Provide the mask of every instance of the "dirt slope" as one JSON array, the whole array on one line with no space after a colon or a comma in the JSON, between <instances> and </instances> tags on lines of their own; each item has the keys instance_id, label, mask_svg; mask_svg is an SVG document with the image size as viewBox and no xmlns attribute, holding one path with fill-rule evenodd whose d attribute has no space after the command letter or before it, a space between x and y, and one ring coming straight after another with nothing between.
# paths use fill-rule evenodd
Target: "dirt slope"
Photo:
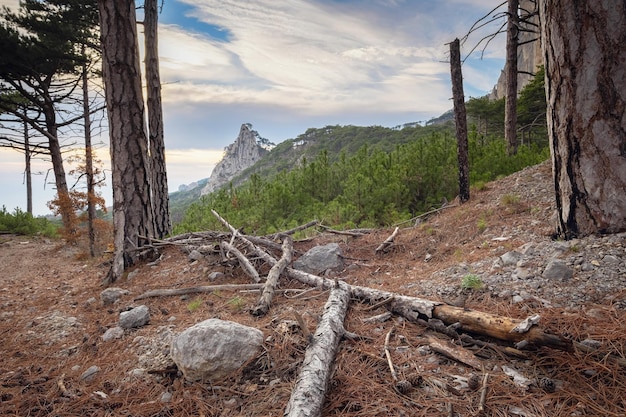
<instances>
[{"instance_id":1,"label":"dirt slope","mask_svg":"<svg viewBox=\"0 0 626 417\"><path fill-rule=\"evenodd\" d=\"M255 318L248 313L259 294L222 291L198 296L152 298L135 302L133 298L150 289L250 282L237 265L223 263L218 256L191 262L186 252L173 246L162 251L162 260L156 265L139 265L116 285L130 292L113 306L102 306L99 296L107 259L83 260L82 248L68 248L60 242L2 234L0 248L0 415L35 416L282 416L307 345L294 320L293 310L299 311L313 331L328 294L315 289L302 293L288 292L276 297L267 317ZM473 191L471 201L461 206L451 205L419 221L403 224L392 252L377 256L373 250L393 231L393 227L356 238L310 232L310 239L295 243L300 254L314 245L335 241L341 244L347 268L334 275L350 283L447 302L463 300L465 307L520 318L539 312L544 329L599 347L599 356L559 352L544 348L530 350L524 359L508 357L489 349L468 346L490 374L484 415L557 416L626 416L626 372L613 358L626 359L626 260L626 234L561 242L550 240L552 204L549 165L541 164ZM370 311L366 305L352 303L344 327L368 339L342 342L323 413L330 416L475 415L481 395L466 384L483 374L430 351L425 336L444 337L396 316L383 323L367 324L361 320L385 312L384 306ZM164 372L167 361L167 337L209 317L230 320L259 328L266 335L265 350L243 370L214 386L187 383L175 372ZM150 307L151 323L112 341L102 341L103 332L116 325L121 311L141 303ZM413 381L415 386L406 394L396 392L383 353L385 335L394 327L392 358L401 378ZM515 384L503 366L515 369L532 383L527 389ZM546 278L555 258L572 276ZM477 276L482 288L463 291L461 284L468 275ZM297 282L282 280L281 289L306 289ZM101 369L90 378L83 378L83 373L93 365ZM210 282L208 276L213 272L224 273ZM268 267L257 263L260 273L267 273Z\"/></svg>"}]
</instances>

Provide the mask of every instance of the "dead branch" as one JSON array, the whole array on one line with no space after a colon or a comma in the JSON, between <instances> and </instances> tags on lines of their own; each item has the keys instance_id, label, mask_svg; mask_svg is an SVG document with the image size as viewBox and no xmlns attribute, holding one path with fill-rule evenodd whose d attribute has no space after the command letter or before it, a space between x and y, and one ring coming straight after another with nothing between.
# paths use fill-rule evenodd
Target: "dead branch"
<instances>
[{"instance_id":1,"label":"dead branch","mask_svg":"<svg viewBox=\"0 0 626 417\"><path fill-rule=\"evenodd\" d=\"M269 310L275 289L280 275L291 261L293 252L293 242L290 236L286 235L283 239L282 250L283 248L283 254L280 260L273 266L268 274L266 282L261 296L256 306L250 312L255 316L261 316L266 314Z\"/></svg>"},{"instance_id":2,"label":"dead branch","mask_svg":"<svg viewBox=\"0 0 626 417\"><path fill-rule=\"evenodd\" d=\"M284 413L284 417L304 417L321 416L323 406L333 364L340 341L345 332L343 324L350 299L350 286L343 282L339 282L331 291L321 319L313 337L313 341L309 345L305 353L305 357L289 401Z\"/></svg>"},{"instance_id":3,"label":"dead branch","mask_svg":"<svg viewBox=\"0 0 626 417\"><path fill-rule=\"evenodd\" d=\"M547 346L563 350L572 350L572 342L558 336L545 333L541 328L534 326L525 334L510 331L522 321L511 318L442 304L438 302L412 297L404 296L371 288L358 286L350 286L352 297L374 304L392 297L394 298L389 305L389 311L402 316L411 321L415 322L420 319L438 318L448 325L459 323L457 330L484 335L504 341L514 342L526 341L531 344L539 346ZM286 268L285 272L290 278L295 279L305 284L323 289L329 289L335 287L335 281L291 268ZM243 242L264 261L273 266L279 261L256 246L244 237L239 235ZM218 215L213 213L232 230L237 231Z\"/></svg>"},{"instance_id":4,"label":"dead branch","mask_svg":"<svg viewBox=\"0 0 626 417\"><path fill-rule=\"evenodd\" d=\"M319 227L330 233L355 237L359 237L364 235L365 233L361 232L347 231L342 231L333 229L327 226L321 225L320 223Z\"/></svg>"},{"instance_id":5,"label":"dead branch","mask_svg":"<svg viewBox=\"0 0 626 417\"><path fill-rule=\"evenodd\" d=\"M489 374L485 373L482 383L481 394L478 409L478 413L481 414L484 412L484 408L485 406L488 383Z\"/></svg>"},{"instance_id":6,"label":"dead branch","mask_svg":"<svg viewBox=\"0 0 626 417\"><path fill-rule=\"evenodd\" d=\"M394 240L397 235L399 231L399 227L396 227L393 233L382 243L375 249L375 253L383 252L385 253L389 252L394 245Z\"/></svg>"},{"instance_id":7,"label":"dead branch","mask_svg":"<svg viewBox=\"0 0 626 417\"><path fill-rule=\"evenodd\" d=\"M408 393L412 387L411 383L405 379L399 380L397 373L393 364L389 347L390 337L394 330L394 326L387 334L385 339L384 350L388 364L394 384L394 387L399 393L404 394Z\"/></svg>"},{"instance_id":8,"label":"dead branch","mask_svg":"<svg viewBox=\"0 0 626 417\"><path fill-rule=\"evenodd\" d=\"M243 284L239 285L233 284L223 284L225 285L202 286L196 287L169 289L160 289L150 290L134 298L135 301L148 298L155 297L173 296L200 293L208 293L218 291L220 291L258 290L263 288L265 284Z\"/></svg>"},{"instance_id":9,"label":"dead branch","mask_svg":"<svg viewBox=\"0 0 626 417\"><path fill-rule=\"evenodd\" d=\"M228 253L232 253L238 260L242 268L246 274L250 276L255 282L260 283L261 279L258 273L254 267L244 255L233 245L224 241L219 244Z\"/></svg>"},{"instance_id":10,"label":"dead branch","mask_svg":"<svg viewBox=\"0 0 626 417\"><path fill-rule=\"evenodd\" d=\"M276 233L270 236L271 238L275 238L281 235L292 235L299 231L301 231L317 225L319 224L319 220L314 220L302 225L301 225L289 230Z\"/></svg>"},{"instance_id":11,"label":"dead branch","mask_svg":"<svg viewBox=\"0 0 626 417\"><path fill-rule=\"evenodd\" d=\"M442 341L431 336L426 338L430 347L432 350L458 362L462 363L478 370L482 369L481 362L474 357L475 356L466 350L451 343Z\"/></svg>"}]
</instances>

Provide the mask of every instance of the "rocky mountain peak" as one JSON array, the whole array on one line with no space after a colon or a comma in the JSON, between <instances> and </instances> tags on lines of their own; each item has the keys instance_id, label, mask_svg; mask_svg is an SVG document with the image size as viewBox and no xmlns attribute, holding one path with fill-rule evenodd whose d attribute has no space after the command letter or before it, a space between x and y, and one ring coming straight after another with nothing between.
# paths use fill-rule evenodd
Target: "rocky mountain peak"
<instances>
[{"instance_id":1,"label":"rocky mountain peak","mask_svg":"<svg viewBox=\"0 0 626 417\"><path fill-rule=\"evenodd\" d=\"M252 129L252 124L245 123L241 126L239 134L235 142L225 148L223 157L213 170L206 185L201 192L201 196L212 192L227 184L236 174L249 167L259 160L268 152L265 138L263 145L258 143L256 139L260 138L257 132Z\"/></svg>"}]
</instances>

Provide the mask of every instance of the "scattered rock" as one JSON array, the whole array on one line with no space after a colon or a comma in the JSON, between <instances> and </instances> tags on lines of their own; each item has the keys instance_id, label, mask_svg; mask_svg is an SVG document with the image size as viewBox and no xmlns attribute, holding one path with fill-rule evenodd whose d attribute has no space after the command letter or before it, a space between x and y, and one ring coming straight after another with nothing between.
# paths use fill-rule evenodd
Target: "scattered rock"
<instances>
[{"instance_id":1,"label":"scattered rock","mask_svg":"<svg viewBox=\"0 0 626 417\"><path fill-rule=\"evenodd\" d=\"M117 326L112 328L107 329L107 330L102 336L103 341L107 342L112 340L121 338L124 334L124 329L121 327Z\"/></svg>"},{"instance_id":2,"label":"scattered rock","mask_svg":"<svg viewBox=\"0 0 626 417\"><path fill-rule=\"evenodd\" d=\"M211 281L213 281L219 278L221 278L225 276L222 272L217 271L213 271L208 275L208 279Z\"/></svg>"},{"instance_id":3,"label":"scattered rock","mask_svg":"<svg viewBox=\"0 0 626 417\"><path fill-rule=\"evenodd\" d=\"M128 295L130 291L115 287L111 287L104 290L100 293L100 297L101 301L104 306L110 305L115 303L124 295Z\"/></svg>"},{"instance_id":4,"label":"scattered rock","mask_svg":"<svg viewBox=\"0 0 626 417\"><path fill-rule=\"evenodd\" d=\"M101 368L95 365L93 365L81 374L80 379L84 381L88 382L92 381L97 373L100 372Z\"/></svg>"},{"instance_id":5,"label":"scattered rock","mask_svg":"<svg viewBox=\"0 0 626 417\"><path fill-rule=\"evenodd\" d=\"M552 279L568 280L573 277L573 270L569 267L562 260L554 258L550 260L547 265L543 273L543 277L547 279L554 280Z\"/></svg>"},{"instance_id":6,"label":"scattered rock","mask_svg":"<svg viewBox=\"0 0 626 417\"><path fill-rule=\"evenodd\" d=\"M336 270L343 267L343 262L341 250L338 243L331 243L326 245L313 247L292 264L294 268L313 274L320 274L328 270Z\"/></svg>"},{"instance_id":7,"label":"scattered rock","mask_svg":"<svg viewBox=\"0 0 626 417\"><path fill-rule=\"evenodd\" d=\"M504 266L510 266L515 265L521 260L522 256L522 254L516 251L511 251L501 255L500 259L502 260L503 267Z\"/></svg>"},{"instance_id":8,"label":"scattered rock","mask_svg":"<svg viewBox=\"0 0 626 417\"><path fill-rule=\"evenodd\" d=\"M124 329L127 329L141 327L147 324L150 319L150 315L148 307L144 305L141 305L130 310L120 313L119 326Z\"/></svg>"},{"instance_id":9,"label":"scattered rock","mask_svg":"<svg viewBox=\"0 0 626 417\"><path fill-rule=\"evenodd\" d=\"M190 327L178 335L173 341L171 347L171 357L188 381L213 381L218 380L232 373L257 354L263 342L263 333L259 330L233 322L216 319L209 319Z\"/></svg>"},{"instance_id":10,"label":"scattered rock","mask_svg":"<svg viewBox=\"0 0 626 417\"><path fill-rule=\"evenodd\" d=\"M188 258L191 261L197 261L202 259L205 257L199 251L194 249L189 253Z\"/></svg>"}]
</instances>

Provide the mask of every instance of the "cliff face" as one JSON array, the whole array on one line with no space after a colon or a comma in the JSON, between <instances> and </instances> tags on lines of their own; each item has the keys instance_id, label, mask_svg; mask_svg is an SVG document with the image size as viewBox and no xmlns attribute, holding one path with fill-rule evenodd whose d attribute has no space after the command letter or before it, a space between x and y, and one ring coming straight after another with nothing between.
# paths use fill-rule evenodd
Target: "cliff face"
<instances>
[{"instance_id":1,"label":"cliff face","mask_svg":"<svg viewBox=\"0 0 626 417\"><path fill-rule=\"evenodd\" d=\"M543 58L539 36L539 33L525 32L520 32L518 42L521 46L518 47L518 94L522 89L533 77L528 74L519 72L535 73L538 67L543 66ZM499 99L505 96L506 86L506 78L503 70L498 80L497 84L490 95L490 99ZM530 0L520 0L520 8L523 10L521 14L525 14L525 10L533 10L534 6ZM535 16L530 19L531 23L538 26L527 25L524 27L538 31L539 17Z\"/></svg>"},{"instance_id":2,"label":"cliff face","mask_svg":"<svg viewBox=\"0 0 626 417\"><path fill-rule=\"evenodd\" d=\"M207 183L201 191L201 196L212 192L227 184L233 177L241 171L251 166L260 159L267 153L266 149L257 143L257 137L256 132L252 131L248 124L242 124L238 137L234 143L225 148L224 156L220 162L215 166Z\"/></svg>"}]
</instances>

